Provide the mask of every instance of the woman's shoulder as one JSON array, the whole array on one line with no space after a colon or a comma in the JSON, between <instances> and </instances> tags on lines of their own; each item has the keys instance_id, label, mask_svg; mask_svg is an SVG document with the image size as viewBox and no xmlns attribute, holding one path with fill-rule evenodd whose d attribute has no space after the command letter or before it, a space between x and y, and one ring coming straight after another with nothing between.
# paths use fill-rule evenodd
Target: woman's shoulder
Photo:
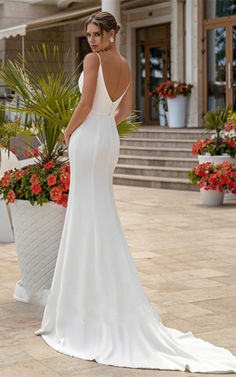
<instances>
[{"instance_id":1,"label":"woman's shoulder","mask_svg":"<svg viewBox=\"0 0 236 377\"><path fill-rule=\"evenodd\" d=\"M99 59L96 53L95 52L91 52L87 54L86 54L84 58L83 64L84 68L87 67L90 69L91 68L98 68L99 64Z\"/></svg>"},{"instance_id":2,"label":"woman's shoulder","mask_svg":"<svg viewBox=\"0 0 236 377\"><path fill-rule=\"evenodd\" d=\"M98 60L97 53L95 52L89 52L89 53L85 55L84 60L84 61L89 62L98 62Z\"/></svg>"}]
</instances>

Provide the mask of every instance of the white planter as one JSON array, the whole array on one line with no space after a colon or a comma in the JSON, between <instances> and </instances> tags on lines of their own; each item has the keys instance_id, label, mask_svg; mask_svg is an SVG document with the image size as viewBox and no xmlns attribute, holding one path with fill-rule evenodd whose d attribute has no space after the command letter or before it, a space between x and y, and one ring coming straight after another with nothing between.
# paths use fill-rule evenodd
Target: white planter
<instances>
[{"instance_id":1,"label":"white planter","mask_svg":"<svg viewBox=\"0 0 236 377\"><path fill-rule=\"evenodd\" d=\"M160 101L158 106L159 110L159 114L160 126L165 126L166 124L165 116L165 112L162 101Z\"/></svg>"},{"instance_id":2,"label":"white planter","mask_svg":"<svg viewBox=\"0 0 236 377\"><path fill-rule=\"evenodd\" d=\"M188 96L178 95L174 98L167 98L168 110L169 116L169 120L168 124L170 128L183 128L185 125L186 104L187 97Z\"/></svg>"},{"instance_id":3,"label":"white planter","mask_svg":"<svg viewBox=\"0 0 236 377\"><path fill-rule=\"evenodd\" d=\"M217 190L211 190L213 189L207 190L203 189L205 188L200 188L201 195L203 204L205 205L212 206L219 206L223 204L224 198L224 189L222 193L217 187Z\"/></svg>"},{"instance_id":4,"label":"white planter","mask_svg":"<svg viewBox=\"0 0 236 377\"><path fill-rule=\"evenodd\" d=\"M198 160L200 164L207 163L205 162L210 162L214 164L218 164L222 163L226 161L230 161L231 162L235 165L235 158L233 158L228 155L217 155L213 156L209 155L198 155Z\"/></svg>"},{"instance_id":5,"label":"white planter","mask_svg":"<svg viewBox=\"0 0 236 377\"><path fill-rule=\"evenodd\" d=\"M202 163L210 162L214 164L214 165L222 163L226 161L230 161L231 162L236 166L236 158L232 158L230 155L224 154L226 155L217 155L213 156L209 155L198 155L198 158L199 164L204 164ZM236 200L236 195L230 192L229 193L225 193L224 199L227 200Z\"/></svg>"},{"instance_id":6,"label":"white planter","mask_svg":"<svg viewBox=\"0 0 236 377\"><path fill-rule=\"evenodd\" d=\"M167 122L167 126L169 126L169 113L167 110L165 113Z\"/></svg>"},{"instance_id":7,"label":"white planter","mask_svg":"<svg viewBox=\"0 0 236 377\"><path fill-rule=\"evenodd\" d=\"M43 204L42 206L35 204L33 207L28 200L17 200L13 203L9 203L10 207L16 244L17 254L21 280L16 283L15 293L13 297L18 300L24 302L37 302L45 306L47 298L50 289L57 257L58 250L66 212L66 208L51 201Z\"/></svg>"}]
</instances>

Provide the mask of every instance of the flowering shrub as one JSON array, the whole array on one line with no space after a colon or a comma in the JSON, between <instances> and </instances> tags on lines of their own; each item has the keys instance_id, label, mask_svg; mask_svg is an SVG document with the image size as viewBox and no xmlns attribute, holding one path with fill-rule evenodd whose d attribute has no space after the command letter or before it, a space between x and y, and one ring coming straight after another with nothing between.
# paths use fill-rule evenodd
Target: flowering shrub
<instances>
[{"instance_id":1,"label":"flowering shrub","mask_svg":"<svg viewBox=\"0 0 236 377\"><path fill-rule=\"evenodd\" d=\"M228 113L227 120L227 124L229 125L230 129L229 131L236 133L236 113L232 111L231 107Z\"/></svg>"},{"instance_id":2,"label":"flowering shrub","mask_svg":"<svg viewBox=\"0 0 236 377\"><path fill-rule=\"evenodd\" d=\"M236 170L231 162L227 161L220 164L215 165L210 162L203 163L196 166L191 169L188 174L190 181L196 186L197 184L199 188L203 188L206 190L216 190L218 187L220 191L227 190L226 192L230 191L234 194L236 194Z\"/></svg>"},{"instance_id":3,"label":"flowering shrub","mask_svg":"<svg viewBox=\"0 0 236 377\"><path fill-rule=\"evenodd\" d=\"M203 155L207 153L208 153L213 156L214 155L223 155L221 154L226 153L229 155L233 158L236 156L236 142L234 138L226 137L225 139L221 139L221 142L218 143L216 139L210 139L198 140L193 144L192 149L192 154L193 156L198 155Z\"/></svg>"},{"instance_id":4,"label":"flowering shrub","mask_svg":"<svg viewBox=\"0 0 236 377\"><path fill-rule=\"evenodd\" d=\"M167 82L163 82L155 89L154 89L160 97L167 98L174 98L178 95L188 96L191 92L193 85L191 84L182 83L178 81L165 81Z\"/></svg>"},{"instance_id":5,"label":"flowering shrub","mask_svg":"<svg viewBox=\"0 0 236 377\"><path fill-rule=\"evenodd\" d=\"M37 165L30 165L26 168L18 169L12 169L4 172L4 174L0 182L0 192L3 196L2 200L6 200L9 203L14 203L15 199L29 200L32 205L36 203L42 206L42 203L53 201L60 205L67 207L70 181L70 166L68 165L59 167L54 165L53 161L49 161L41 168Z\"/></svg>"}]
</instances>

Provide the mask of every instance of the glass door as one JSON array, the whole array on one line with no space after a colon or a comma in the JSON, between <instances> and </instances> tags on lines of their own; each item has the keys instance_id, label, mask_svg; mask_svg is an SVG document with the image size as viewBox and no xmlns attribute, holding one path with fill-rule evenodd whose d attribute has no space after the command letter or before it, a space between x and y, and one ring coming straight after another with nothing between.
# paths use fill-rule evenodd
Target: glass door
<instances>
[{"instance_id":1,"label":"glass door","mask_svg":"<svg viewBox=\"0 0 236 377\"><path fill-rule=\"evenodd\" d=\"M150 92L157 87L160 83L164 81L165 71L164 67L166 59L165 58L166 53L165 46L160 44L159 46L149 46L147 49L147 54L148 62L147 71L146 92ZM146 109L148 109L147 116L151 121L159 120L159 113L153 106L153 97L146 96Z\"/></svg>"},{"instance_id":2,"label":"glass door","mask_svg":"<svg viewBox=\"0 0 236 377\"><path fill-rule=\"evenodd\" d=\"M223 19L217 18L205 21L205 34L203 40L204 46L203 50L204 56L204 112L208 111L212 111L218 108L226 108L230 103L232 106L234 111L236 111L236 16L234 15Z\"/></svg>"},{"instance_id":3,"label":"glass door","mask_svg":"<svg viewBox=\"0 0 236 377\"><path fill-rule=\"evenodd\" d=\"M153 99L149 97L149 93L163 81L170 79L170 31L169 24L164 24L136 30L136 108L141 111L140 114L141 121L145 124L155 124L159 123L159 113L153 106Z\"/></svg>"},{"instance_id":4,"label":"glass door","mask_svg":"<svg viewBox=\"0 0 236 377\"><path fill-rule=\"evenodd\" d=\"M232 45L232 68L231 72L232 80L230 80L232 87L232 100L233 110L236 111L236 26L233 26L232 33L233 44Z\"/></svg>"},{"instance_id":5,"label":"glass door","mask_svg":"<svg viewBox=\"0 0 236 377\"><path fill-rule=\"evenodd\" d=\"M226 29L222 27L207 30L207 111L211 111L218 107L225 108L226 104Z\"/></svg>"}]
</instances>

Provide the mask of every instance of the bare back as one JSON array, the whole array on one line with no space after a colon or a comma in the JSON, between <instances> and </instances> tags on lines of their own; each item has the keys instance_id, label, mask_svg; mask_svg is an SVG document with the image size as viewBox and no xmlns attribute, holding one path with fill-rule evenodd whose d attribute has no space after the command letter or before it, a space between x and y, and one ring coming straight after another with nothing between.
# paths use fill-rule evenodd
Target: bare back
<instances>
[{"instance_id":1,"label":"bare back","mask_svg":"<svg viewBox=\"0 0 236 377\"><path fill-rule=\"evenodd\" d=\"M117 100L122 94L128 86L131 80L131 75L129 66L127 60L119 54L114 53L110 53L111 52L107 51L103 52L98 52L101 59L101 66L105 84L108 94L110 98L113 102Z\"/></svg>"}]
</instances>

